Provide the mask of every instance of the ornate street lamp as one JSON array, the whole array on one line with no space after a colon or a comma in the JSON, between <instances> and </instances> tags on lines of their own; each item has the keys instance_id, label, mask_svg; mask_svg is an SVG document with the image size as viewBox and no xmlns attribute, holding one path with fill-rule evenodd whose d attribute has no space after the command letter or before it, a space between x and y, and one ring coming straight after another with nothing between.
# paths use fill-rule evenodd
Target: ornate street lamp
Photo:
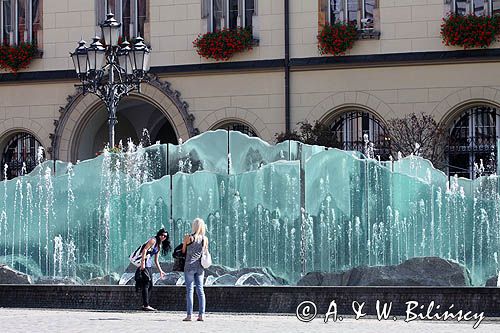
<instances>
[{"instance_id":1,"label":"ornate street lamp","mask_svg":"<svg viewBox=\"0 0 500 333\"><path fill-rule=\"evenodd\" d=\"M88 48L84 40L79 41L79 45L71 55L77 75L81 82L84 95L89 92L98 96L105 103L108 113L109 135L109 148L115 147L114 128L117 122L116 113L118 104L122 97L127 95L134 90L140 91L140 83L148 80L147 74L149 69L151 51L140 36L135 38L133 45L126 41L119 45L119 39L121 23L116 21L113 14L109 13L106 20L100 25L103 38L103 45L100 37L94 37L92 42Z\"/></svg>"}]
</instances>

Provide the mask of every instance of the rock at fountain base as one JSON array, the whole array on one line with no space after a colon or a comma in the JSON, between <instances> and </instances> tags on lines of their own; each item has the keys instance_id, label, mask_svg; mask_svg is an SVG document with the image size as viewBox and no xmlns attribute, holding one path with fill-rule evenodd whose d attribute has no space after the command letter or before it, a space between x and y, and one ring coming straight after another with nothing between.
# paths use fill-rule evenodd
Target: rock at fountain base
<instances>
[{"instance_id":1,"label":"rock at fountain base","mask_svg":"<svg viewBox=\"0 0 500 333\"><path fill-rule=\"evenodd\" d=\"M117 285L119 284L120 276L118 273L112 273L107 275L90 279L86 282L86 284L91 285Z\"/></svg>"},{"instance_id":2,"label":"rock at fountain base","mask_svg":"<svg viewBox=\"0 0 500 333\"><path fill-rule=\"evenodd\" d=\"M494 276L488 279L487 280L485 284L486 287L500 287L499 283L500 277L498 276Z\"/></svg>"},{"instance_id":3,"label":"rock at fountain base","mask_svg":"<svg viewBox=\"0 0 500 333\"><path fill-rule=\"evenodd\" d=\"M33 283L31 278L32 277L28 275L17 271L13 269L6 265L0 265L0 284L31 284Z\"/></svg>"},{"instance_id":4,"label":"rock at fountain base","mask_svg":"<svg viewBox=\"0 0 500 333\"><path fill-rule=\"evenodd\" d=\"M205 270L205 285L232 285L289 285L288 281L276 275L270 268L262 267L252 267L248 268L234 269L221 265L213 265ZM184 272L172 272L173 263L167 263L161 262L160 264L166 275L164 279L160 279L158 274L156 268L153 268L153 279L154 285L184 285ZM136 267L130 264L121 277L119 283L121 285L135 285L134 279Z\"/></svg>"},{"instance_id":5,"label":"rock at fountain base","mask_svg":"<svg viewBox=\"0 0 500 333\"><path fill-rule=\"evenodd\" d=\"M90 280L96 278L102 277L104 276L104 272L100 266L92 263L83 263L76 265L76 275L80 278L84 280Z\"/></svg>"},{"instance_id":6,"label":"rock at fountain base","mask_svg":"<svg viewBox=\"0 0 500 333\"><path fill-rule=\"evenodd\" d=\"M296 283L300 286L471 286L472 282L470 274L465 267L456 262L435 257L419 257L407 260L399 265L391 266L376 266L368 267L364 266L358 267L342 272L335 273L315 272L309 272Z\"/></svg>"},{"instance_id":7,"label":"rock at fountain base","mask_svg":"<svg viewBox=\"0 0 500 333\"><path fill-rule=\"evenodd\" d=\"M43 277L39 277L36 281L36 284L53 285L83 285L84 283L80 278L76 277L70 277L48 276L41 276Z\"/></svg>"}]
</instances>

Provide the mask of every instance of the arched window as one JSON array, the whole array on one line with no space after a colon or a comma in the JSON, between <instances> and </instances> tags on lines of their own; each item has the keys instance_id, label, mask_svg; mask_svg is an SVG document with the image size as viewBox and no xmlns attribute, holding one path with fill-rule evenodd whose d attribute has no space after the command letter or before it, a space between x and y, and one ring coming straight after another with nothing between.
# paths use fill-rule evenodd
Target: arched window
<instances>
[{"instance_id":1,"label":"arched window","mask_svg":"<svg viewBox=\"0 0 500 333\"><path fill-rule=\"evenodd\" d=\"M368 135L369 141L374 144L374 155L379 157L383 160L388 160L390 153L390 140L388 140L388 136L385 129L379 120L375 116L368 112L364 111L352 111L342 114L331 122L331 130L335 139L344 150L356 150L364 153L365 145L364 134Z\"/></svg>"},{"instance_id":2,"label":"arched window","mask_svg":"<svg viewBox=\"0 0 500 333\"><path fill-rule=\"evenodd\" d=\"M30 172L34 169L37 164L37 154L38 150L41 145L39 141L32 135L23 131L14 135L8 142L3 151L1 163L1 179L4 179L4 167L6 163L8 167L7 172L7 179L11 179ZM26 167L26 170L23 170L23 163Z\"/></svg>"},{"instance_id":3,"label":"arched window","mask_svg":"<svg viewBox=\"0 0 500 333\"><path fill-rule=\"evenodd\" d=\"M496 170L496 141L500 132L500 116L498 110L494 107L484 105L467 108L454 123L450 131L450 135L448 145L446 151L448 156L449 172L449 176L457 174L460 177L473 179L480 175L493 174ZM482 161L485 170L479 170Z\"/></svg>"},{"instance_id":4,"label":"arched window","mask_svg":"<svg viewBox=\"0 0 500 333\"><path fill-rule=\"evenodd\" d=\"M238 131L247 135L251 137L255 137L259 136L256 133L250 126L240 122L229 122L220 125L215 128L216 129L224 129L232 131Z\"/></svg>"}]
</instances>

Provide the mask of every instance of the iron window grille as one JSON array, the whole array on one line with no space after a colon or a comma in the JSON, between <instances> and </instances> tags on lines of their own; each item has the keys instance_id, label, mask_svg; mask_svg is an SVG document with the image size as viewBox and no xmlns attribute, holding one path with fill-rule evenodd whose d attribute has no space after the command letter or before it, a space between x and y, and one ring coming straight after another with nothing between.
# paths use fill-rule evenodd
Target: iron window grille
<instances>
[{"instance_id":1,"label":"iron window grille","mask_svg":"<svg viewBox=\"0 0 500 333\"><path fill-rule=\"evenodd\" d=\"M221 129L225 129L229 131L238 131L251 137L257 137L257 135L255 131L249 126L242 123L234 122L230 122L232 123L227 123L219 127Z\"/></svg>"},{"instance_id":2,"label":"iron window grille","mask_svg":"<svg viewBox=\"0 0 500 333\"><path fill-rule=\"evenodd\" d=\"M448 172L450 176L457 175L461 177L473 179L478 176L476 165L481 165L481 159L484 166L483 175L492 174L496 172L496 161L495 154L500 131L500 115L497 109L493 107L484 105L471 107L461 114L450 130L450 134L446 151L448 159Z\"/></svg>"},{"instance_id":3,"label":"iron window grille","mask_svg":"<svg viewBox=\"0 0 500 333\"><path fill-rule=\"evenodd\" d=\"M365 153L365 133L368 137L368 139L373 145L374 153L375 157L379 156L381 160L388 160L391 153L390 145L390 141L385 128L379 119L369 112L359 111L351 111L341 115L333 121L330 128L335 141L339 143L342 149L359 151Z\"/></svg>"},{"instance_id":4,"label":"iron window grille","mask_svg":"<svg viewBox=\"0 0 500 333\"><path fill-rule=\"evenodd\" d=\"M38 150L41 145L39 141L32 135L28 133L18 133L10 139L5 147L2 155L1 170L1 179L5 179L4 170L4 166L7 165L7 171L6 178L11 179L30 172L37 166L37 156ZM26 169L23 169L24 165Z\"/></svg>"}]
</instances>

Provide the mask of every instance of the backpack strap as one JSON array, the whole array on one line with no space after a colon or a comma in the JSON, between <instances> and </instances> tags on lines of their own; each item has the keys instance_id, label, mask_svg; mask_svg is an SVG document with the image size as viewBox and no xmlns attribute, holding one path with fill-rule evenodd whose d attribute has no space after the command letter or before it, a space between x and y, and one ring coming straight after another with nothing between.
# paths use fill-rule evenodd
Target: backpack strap
<instances>
[{"instance_id":1,"label":"backpack strap","mask_svg":"<svg viewBox=\"0 0 500 333\"><path fill-rule=\"evenodd\" d=\"M146 252L146 255L151 255L152 251L151 249L155 247L156 245L156 239L156 238L154 237L150 238L146 243L145 242L141 248L141 254L143 250L147 245L152 238L155 242L152 247L148 248Z\"/></svg>"}]
</instances>

